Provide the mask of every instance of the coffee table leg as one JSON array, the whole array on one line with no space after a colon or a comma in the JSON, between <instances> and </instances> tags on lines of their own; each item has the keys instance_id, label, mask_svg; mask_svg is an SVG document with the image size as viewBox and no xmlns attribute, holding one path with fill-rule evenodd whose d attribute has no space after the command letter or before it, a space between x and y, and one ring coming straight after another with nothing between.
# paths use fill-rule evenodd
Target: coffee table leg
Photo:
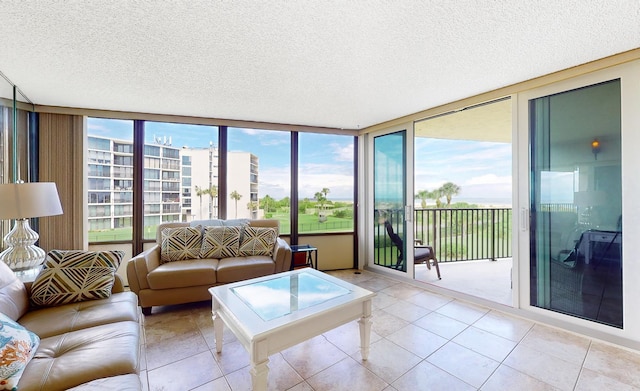
<instances>
[{"instance_id":1,"label":"coffee table leg","mask_svg":"<svg viewBox=\"0 0 640 391\"><path fill-rule=\"evenodd\" d=\"M252 379L252 391L267 391L269 366L268 366L269 358L268 360L267 349L268 346L266 340L251 343L251 350L250 354L251 366L250 372Z\"/></svg>"},{"instance_id":2,"label":"coffee table leg","mask_svg":"<svg viewBox=\"0 0 640 391\"><path fill-rule=\"evenodd\" d=\"M212 313L212 317L214 325L214 332L216 348L216 352L219 353L222 351L223 341L223 328L224 324L222 318L218 315L219 307L218 302L214 299L212 303L213 307Z\"/></svg>"},{"instance_id":3,"label":"coffee table leg","mask_svg":"<svg viewBox=\"0 0 640 391\"><path fill-rule=\"evenodd\" d=\"M370 349L370 341L372 320L371 319L371 300L368 300L363 303L363 314L362 318L358 321L359 325L360 332L361 346L361 353L362 359L366 361L368 357Z\"/></svg>"}]
</instances>

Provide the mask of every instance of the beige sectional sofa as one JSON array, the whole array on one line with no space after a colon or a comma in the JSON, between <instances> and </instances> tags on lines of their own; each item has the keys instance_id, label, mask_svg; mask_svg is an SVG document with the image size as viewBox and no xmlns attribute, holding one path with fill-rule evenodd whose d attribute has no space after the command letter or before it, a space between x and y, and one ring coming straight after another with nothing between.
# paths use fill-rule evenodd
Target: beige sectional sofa
<instances>
[{"instance_id":1,"label":"beige sectional sofa","mask_svg":"<svg viewBox=\"0 0 640 391\"><path fill-rule=\"evenodd\" d=\"M270 219L260 219L245 221L246 226L255 230L266 229L275 230L275 240L268 252L260 255L241 255L248 244L247 230L241 232L236 245L240 250L240 254L227 254L227 256L211 256L217 251L205 251L208 227L237 226L236 222L215 220L186 223L164 223L159 226L155 245L133 258L128 262L126 271L130 289L137 294L144 314L151 314L152 306L170 305L209 300L210 296L208 289L214 286L277 273L289 270L291 266L291 248L279 235L279 221ZM194 247L197 251L190 253L184 248L177 260L163 260L164 252L172 249L167 243L167 232L180 229L187 230L198 226L202 233L201 238L181 238L181 245ZM226 238L228 243L233 243L233 238ZM166 235L163 249L163 231Z\"/></svg>"},{"instance_id":2,"label":"beige sectional sofa","mask_svg":"<svg viewBox=\"0 0 640 391\"><path fill-rule=\"evenodd\" d=\"M142 390L142 385L138 374L140 359L141 317L135 294L125 291L122 283L117 277L109 298L86 301L41 308L31 308L29 301L29 284L25 285L4 263L0 262L0 312L38 336L40 340L35 354L27 364L17 386L19 391L94 390Z\"/></svg>"}]
</instances>

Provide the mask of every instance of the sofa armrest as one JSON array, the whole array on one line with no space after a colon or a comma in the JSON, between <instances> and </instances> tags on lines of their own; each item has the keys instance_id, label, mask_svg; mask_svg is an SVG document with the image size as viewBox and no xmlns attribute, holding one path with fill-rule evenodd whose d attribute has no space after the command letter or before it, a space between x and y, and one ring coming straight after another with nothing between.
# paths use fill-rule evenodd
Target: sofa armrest
<instances>
[{"instance_id":1,"label":"sofa armrest","mask_svg":"<svg viewBox=\"0 0 640 391\"><path fill-rule=\"evenodd\" d=\"M149 273L160 265L160 245L154 245L154 246L130 259L127 264L126 272L130 290L137 294L141 290L150 288L148 283L147 276Z\"/></svg>"},{"instance_id":2,"label":"sofa armrest","mask_svg":"<svg viewBox=\"0 0 640 391\"><path fill-rule=\"evenodd\" d=\"M292 257L291 249L288 243L282 239L283 238L278 237L275 244L273 255L273 259L276 265L275 269L275 273L277 273L290 270L291 267Z\"/></svg>"}]
</instances>

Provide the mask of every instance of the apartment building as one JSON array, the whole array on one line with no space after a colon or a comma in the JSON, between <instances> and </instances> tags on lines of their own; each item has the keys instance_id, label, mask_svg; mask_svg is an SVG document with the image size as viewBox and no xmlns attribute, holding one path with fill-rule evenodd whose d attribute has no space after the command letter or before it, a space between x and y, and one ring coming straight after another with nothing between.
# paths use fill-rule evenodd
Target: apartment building
<instances>
[{"instance_id":1,"label":"apartment building","mask_svg":"<svg viewBox=\"0 0 640 391\"><path fill-rule=\"evenodd\" d=\"M218 218L217 194L219 150L212 143L206 148L175 147L167 137L155 138L154 143L145 143L144 148L144 229L149 232L150 239L156 233L152 228L163 222ZM89 135L88 140L88 214L89 232L132 227L133 209L133 141ZM247 152L230 152L228 156L229 166L229 186L235 190L238 201L229 196L229 204L235 208L237 202L237 218L256 218L258 207L258 157ZM252 211L248 206L251 202Z\"/></svg>"}]
</instances>

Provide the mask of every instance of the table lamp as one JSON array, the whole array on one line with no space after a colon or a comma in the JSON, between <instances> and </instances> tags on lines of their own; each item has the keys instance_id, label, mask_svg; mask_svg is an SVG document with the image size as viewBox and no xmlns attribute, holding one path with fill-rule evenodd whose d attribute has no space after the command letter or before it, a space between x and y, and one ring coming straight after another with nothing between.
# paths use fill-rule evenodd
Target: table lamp
<instances>
[{"instance_id":1,"label":"table lamp","mask_svg":"<svg viewBox=\"0 0 640 391\"><path fill-rule=\"evenodd\" d=\"M40 266L44 261L46 255L45 251L34 245L40 236L29 225L29 218L58 215L63 213L57 190L56 184L52 182L40 182L26 183L21 182L17 183L5 184L0 185L0 219L16 219L13 229L4 237L4 241L8 247L0 254L0 260L7 264L13 271L26 271Z\"/></svg>"}]
</instances>

